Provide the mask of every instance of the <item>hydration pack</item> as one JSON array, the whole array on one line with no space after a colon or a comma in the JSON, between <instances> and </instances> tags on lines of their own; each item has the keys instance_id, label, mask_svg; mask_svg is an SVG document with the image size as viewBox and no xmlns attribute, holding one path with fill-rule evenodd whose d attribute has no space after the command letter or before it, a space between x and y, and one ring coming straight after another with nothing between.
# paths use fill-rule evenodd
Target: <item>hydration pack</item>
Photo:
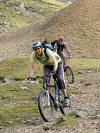
<instances>
[{"instance_id":1,"label":"hydration pack","mask_svg":"<svg viewBox=\"0 0 100 133\"><path fill-rule=\"evenodd\" d=\"M47 48L51 50L52 51L54 51L54 49L52 45L50 45L46 40L42 42L42 47L43 45L45 55L47 58L48 61L48 54L47 56L46 50Z\"/></svg>"},{"instance_id":2,"label":"hydration pack","mask_svg":"<svg viewBox=\"0 0 100 133\"><path fill-rule=\"evenodd\" d=\"M50 45L46 40L42 42L43 49L44 48L48 48L52 51L54 51L54 49L52 45Z\"/></svg>"}]
</instances>

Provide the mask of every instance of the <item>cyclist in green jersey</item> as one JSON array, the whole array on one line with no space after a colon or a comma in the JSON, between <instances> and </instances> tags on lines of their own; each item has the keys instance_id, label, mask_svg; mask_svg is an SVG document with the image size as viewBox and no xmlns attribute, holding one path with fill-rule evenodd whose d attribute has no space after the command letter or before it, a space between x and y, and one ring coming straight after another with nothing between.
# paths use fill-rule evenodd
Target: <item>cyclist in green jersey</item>
<instances>
[{"instance_id":1,"label":"cyclist in green jersey","mask_svg":"<svg viewBox=\"0 0 100 133\"><path fill-rule=\"evenodd\" d=\"M56 52L52 51L48 48L46 50L46 54L48 55L48 59L47 56L45 54L45 48L42 47L42 43L40 42L34 42L32 45L33 51L31 56L30 71L29 76L29 80L31 81L34 70L34 65L37 59L40 63L44 64L44 75L47 76L45 75L50 75L52 72L52 75L56 76L58 80L58 84L59 90L60 88L63 92L64 96L65 104L68 104L69 100L68 93L67 95L65 81L64 76L64 72L62 62L60 57ZM50 77L46 77L46 81L48 85L50 82Z\"/></svg>"}]
</instances>

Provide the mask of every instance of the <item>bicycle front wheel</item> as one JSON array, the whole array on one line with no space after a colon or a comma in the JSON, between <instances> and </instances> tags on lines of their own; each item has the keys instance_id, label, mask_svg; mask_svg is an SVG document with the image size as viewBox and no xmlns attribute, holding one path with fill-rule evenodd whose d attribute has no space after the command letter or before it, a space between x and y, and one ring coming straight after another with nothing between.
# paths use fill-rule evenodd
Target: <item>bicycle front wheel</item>
<instances>
[{"instance_id":1,"label":"bicycle front wheel","mask_svg":"<svg viewBox=\"0 0 100 133\"><path fill-rule=\"evenodd\" d=\"M49 93L49 92L45 90L43 91L42 91L38 97L38 105L39 111L44 121L49 122L53 120L54 116L54 111L53 104L50 98Z\"/></svg>"},{"instance_id":2,"label":"bicycle front wheel","mask_svg":"<svg viewBox=\"0 0 100 133\"><path fill-rule=\"evenodd\" d=\"M67 65L64 71L65 71L65 74L69 83L73 83L74 81L74 75L72 69L68 66Z\"/></svg>"}]
</instances>

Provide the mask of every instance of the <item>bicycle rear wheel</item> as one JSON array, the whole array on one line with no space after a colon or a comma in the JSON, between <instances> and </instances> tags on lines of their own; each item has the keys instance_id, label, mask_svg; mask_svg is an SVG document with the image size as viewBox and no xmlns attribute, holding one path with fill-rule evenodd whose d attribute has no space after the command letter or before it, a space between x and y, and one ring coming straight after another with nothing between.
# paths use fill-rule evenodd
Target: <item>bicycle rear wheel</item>
<instances>
[{"instance_id":1,"label":"bicycle rear wheel","mask_svg":"<svg viewBox=\"0 0 100 133\"><path fill-rule=\"evenodd\" d=\"M54 116L54 111L53 104L49 96L49 92L45 90L43 91L41 91L40 95L38 97L38 105L39 111L44 121L49 122L53 120Z\"/></svg>"},{"instance_id":2,"label":"bicycle rear wheel","mask_svg":"<svg viewBox=\"0 0 100 133\"><path fill-rule=\"evenodd\" d=\"M66 76L69 83L73 83L74 81L74 75L72 69L68 66L67 65L64 71Z\"/></svg>"}]
</instances>

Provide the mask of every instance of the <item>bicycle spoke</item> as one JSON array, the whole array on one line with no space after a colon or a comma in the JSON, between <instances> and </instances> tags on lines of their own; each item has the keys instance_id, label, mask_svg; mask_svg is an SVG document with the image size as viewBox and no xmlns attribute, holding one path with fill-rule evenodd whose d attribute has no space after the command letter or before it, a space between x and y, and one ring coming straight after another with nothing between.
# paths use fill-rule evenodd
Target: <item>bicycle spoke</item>
<instances>
[{"instance_id":1,"label":"bicycle spoke","mask_svg":"<svg viewBox=\"0 0 100 133\"><path fill-rule=\"evenodd\" d=\"M53 107L52 102L46 93L47 92L43 92L39 95L38 104L40 113L42 117L45 121L51 121L53 118L53 112L54 114L53 109Z\"/></svg>"},{"instance_id":2,"label":"bicycle spoke","mask_svg":"<svg viewBox=\"0 0 100 133\"><path fill-rule=\"evenodd\" d=\"M73 83L74 81L74 75L72 70L68 65L65 70L65 76L66 76L69 83Z\"/></svg>"}]
</instances>

